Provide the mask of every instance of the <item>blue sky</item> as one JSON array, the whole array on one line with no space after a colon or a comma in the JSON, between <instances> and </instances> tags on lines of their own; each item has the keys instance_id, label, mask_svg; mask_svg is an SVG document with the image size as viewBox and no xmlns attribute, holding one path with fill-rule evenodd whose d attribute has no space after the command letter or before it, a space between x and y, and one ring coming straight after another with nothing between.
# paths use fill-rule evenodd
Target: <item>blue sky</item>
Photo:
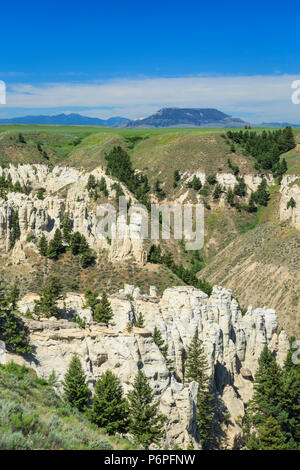
<instances>
[{"instance_id":1,"label":"blue sky","mask_svg":"<svg viewBox=\"0 0 300 470\"><path fill-rule=\"evenodd\" d=\"M1 5L1 45L0 80L5 81L7 88L7 104L0 106L0 117L33 114L55 114L59 112L80 112L89 115L103 117L118 115L136 117L148 114L163 106L175 106L216 107L224 111L253 121L274 120L300 122L300 107L291 103L291 82L300 78L300 44L297 23L300 11L299 3L293 2L277 4L273 2L228 2L170 1L132 2L54 1L49 2L17 1Z\"/></svg>"}]
</instances>

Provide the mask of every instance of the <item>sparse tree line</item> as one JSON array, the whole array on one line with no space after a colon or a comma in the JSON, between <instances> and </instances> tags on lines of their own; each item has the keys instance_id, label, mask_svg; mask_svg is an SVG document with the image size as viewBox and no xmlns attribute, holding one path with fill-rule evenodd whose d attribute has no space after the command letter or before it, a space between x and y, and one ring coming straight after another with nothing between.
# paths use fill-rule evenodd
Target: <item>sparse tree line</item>
<instances>
[{"instance_id":1,"label":"sparse tree line","mask_svg":"<svg viewBox=\"0 0 300 470\"><path fill-rule=\"evenodd\" d=\"M163 254L161 250L160 245L151 245L148 256L148 262L165 265L167 267L186 284L190 285L202 290L202 291L211 296L212 291L212 287L207 281L199 279L196 275L201 260L196 258L192 263L190 268L186 268L181 264L176 264L171 253L167 251ZM198 256L196 253L194 256Z\"/></svg>"},{"instance_id":2,"label":"sparse tree line","mask_svg":"<svg viewBox=\"0 0 300 470\"><path fill-rule=\"evenodd\" d=\"M244 153L255 158L255 169L259 171L268 170L272 172L274 176L280 179L287 170L287 164L285 159L280 159L280 155L292 149L296 146L292 128L289 126L283 129L279 129L274 131L264 131L261 133L254 131L245 130L235 131L228 131L223 137L228 139L229 142L232 142L231 149L235 153L235 148L234 144L239 144L242 148Z\"/></svg>"},{"instance_id":3,"label":"sparse tree line","mask_svg":"<svg viewBox=\"0 0 300 470\"><path fill-rule=\"evenodd\" d=\"M18 180L14 183L12 182L12 178L10 174L8 174L7 177L4 175L0 176L0 197L6 199L7 197L7 193L10 192L17 192L22 193L27 195L31 193L32 188L28 186L22 186L20 182Z\"/></svg>"},{"instance_id":4,"label":"sparse tree line","mask_svg":"<svg viewBox=\"0 0 300 470\"><path fill-rule=\"evenodd\" d=\"M126 186L135 196L139 203L144 204L149 210L150 206L150 201L149 194L151 190L147 175L134 169L129 154L120 146L116 146L104 156L107 163L106 174L115 178ZM100 181L97 181L94 175L90 175L88 180L87 187L90 196L96 200L97 200L101 191L107 198L108 193L104 177L102 177ZM159 179L156 179L153 186L153 192L157 197L159 201L163 200L167 195L161 186ZM116 192L117 201L119 196L124 195L124 193L120 184L116 182L111 186ZM180 177L179 172L177 172L175 178L179 181Z\"/></svg>"},{"instance_id":5,"label":"sparse tree line","mask_svg":"<svg viewBox=\"0 0 300 470\"><path fill-rule=\"evenodd\" d=\"M243 209L248 212L256 212L259 206L267 206L270 196L266 179L263 178L256 191L251 191L251 193L246 204L240 204L240 198L245 198L247 195L247 186L242 176L239 176L239 170L238 166L232 164L231 158L227 162L230 169L234 172L237 182L234 187L227 190L218 183L215 175L209 175L204 186L200 179L196 175L187 183L187 187L193 189L203 196L210 196L213 187L212 197L215 201L220 199L221 195L225 193L225 199L229 206L239 209ZM204 201L206 208L211 209L207 201Z\"/></svg>"},{"instance_id":6,"label":"sparse tree line","mask_svg":"<svg viewBox=\"0 0 300 470\"><path fill-rule=\"evenodd\" d=\"M57 228L52 239L48 242L44 234L42 236L38 244L38 248L41 255L50 259L57 260L66 250L70 250L74 256L78 256L79 258L81 267L85 268L93 263L96 257L94 251L89 246L85 236L77 232L72 233L72 227L73 223L68 214L65 214L62 220L62 231Z\"/></svg>"}]
</instances>

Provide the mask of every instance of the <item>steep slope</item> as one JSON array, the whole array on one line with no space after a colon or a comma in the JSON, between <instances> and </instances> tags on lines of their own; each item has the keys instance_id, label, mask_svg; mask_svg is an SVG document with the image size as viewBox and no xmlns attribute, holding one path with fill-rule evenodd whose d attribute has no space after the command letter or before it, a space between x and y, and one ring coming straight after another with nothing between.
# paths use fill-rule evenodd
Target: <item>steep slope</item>
<instances>
[{"instance_id":1,"label":"steep slope","mask_svg":"<svg viewBox=\"0 0 300 470\"><path fill-rule=\"evenodd\" d=\"M47 381L38 377L33 370L11 364L4 366L0 364L0 450L122 450L126 450L135 448L129 441L116 437L107 436L93 426L83 414L68 406Z\"/></svg>"},{"instance_id":2,"label":"steep slope","mask_svg":"<svg viewBox=\"0 0 300 470\"><path fill-rule=\"evenodd\" d=\"M213 283L220 283L233 291L242 306L252 305L254 308L263 304L276 309L280 326L286 330L290 335L300 335L300 259L299 255L300 243L300 235L298 231L289 227L287 223L275 224L265 223L236 238L213 258L208 266L200 273L201 277L206 279Z\"/></svg>"}]
</instances>

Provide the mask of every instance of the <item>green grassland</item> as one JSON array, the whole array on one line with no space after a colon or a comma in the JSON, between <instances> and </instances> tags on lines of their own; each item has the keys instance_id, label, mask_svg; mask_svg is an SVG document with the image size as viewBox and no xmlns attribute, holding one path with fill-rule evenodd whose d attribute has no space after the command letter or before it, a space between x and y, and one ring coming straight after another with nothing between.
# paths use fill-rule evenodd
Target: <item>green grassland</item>
<instances>
[{"instance_id":1,"label":"green grassland","mask_svg":"<svg viewBox=\"0 0 300 470\"><path fill-rule=\"evenodd\" d=\"M0 450L132 450L136 448L127 440L114 436L107 436L95 425L91 424L85 415L68 405L55 391L53 387L44 379L38 378L33 370L10 363L5 366L0 366Z\"/></svg>"}]
</instances>

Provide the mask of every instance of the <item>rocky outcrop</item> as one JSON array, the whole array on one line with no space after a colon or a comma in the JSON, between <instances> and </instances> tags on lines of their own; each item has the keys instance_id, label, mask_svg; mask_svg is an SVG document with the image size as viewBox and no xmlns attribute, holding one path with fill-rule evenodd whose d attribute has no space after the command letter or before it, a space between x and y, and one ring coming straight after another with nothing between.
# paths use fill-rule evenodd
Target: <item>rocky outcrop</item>
<instances>
[{"instance_id":1,"label":"rocky outcrop","mask_svg":"<svg viewBox=\"0 0 300 470\"><path fill-rule=\"evenodd\" d=\"M246 175L241 175L244 179L249 193L252 191L256 191L259 185L265 178L269 187L275 184L274 178L272 174L244 174ZM230 188L233 189L238 182L237 177L232 173L216 173L216 179L219 184L227 190ZM200 180L203 186L208 178L205 173L196 171L192 173L188 173L187 181L191 181L195 175Z\"/></svg>"},{"instance_id":2,"label":"rocky outcrop","mask_svg":"<svg viewBox=\"0 0 300 470\"><path fill-rule=\"evenodd\" d=\"M17 251L12 261L18 263L26 258L24 250L28 237L33 235L39 239L43 233L48 240L53 237L55 230L62 227L63 216L68 212L73 222L73 232L77 231L86 237L90 247L98 252L103 249L107 250L109 258L113 261L118 261L133 258L140 264L145 264L146 254L141 237L141 222L138 216L133 213L129 222L123 220L121 215L116 214L115 230L112 234L112 242L111 244L103 231L97 212L97 207L90 201L86 187L90 173L94 175L98 179L105 178L109 194L108 203L110 198L115 198L115 190L111 188L115 181L106 175L101 167L96 169L91 173L67 167L55 167L51 172L46 165L20 165L16 167L12 165L8 168L0 169L0 176L4 174L6 178L10 175L14 184L18 181L23 186L29 187L33 190L44 189L46 196L40 200L32 191L29 195L18 193L9 193L6 200L0 198L0 249L9 250L11 245L12 217L13 213L18 211L21 244L18 244ZM124 193L127 198L134 199L125 186L121 184ZM134 233L134 238L130 235Z\"/></svg>"},{"instance_id":3,"label":"rocky outcrop","mask_svg":"<svg viewBox=\"0 0 300 470\"><path fill-rule=\"evenodd\" d=\"M282 180L281 185L280 215L280 220L284 221L286 220L290 220L291 225L300 231L300 175L285 175ZM290 201L294 201L293 205L289 204Z\"/></svg>"},{"instance_id":4,"label":"rocky outcrop","mask_svg":"<svg viewBox=\"0 0 300 470\"><path fill-rule=\"evenodd\" d=\"M186 286L169 288L159 298L153 286L148 295L142 295L139 288L127 285L121 291L109 297L114 314L114 326L109 328L93 323L90 310L85 307L84 296L70 292L59 305L66 320L26 320L30 331L30 341L34 346L35 358L27 358L28 364L36 370L39 376L48 377L53 369L62 380L73 353L79 354L92 389L95 380L107 369L111 369L122 381L125 391L130 389L138 369L142 368L161 401L161 411L168 417L165 432L164 448L173 448L175 444L185 449L188 445L199 446L195 421L195 408L197 392L197 383L183 384L184 352L196 333L203 342L209 365L209 372L212 377L216 403L229 416L227 424L223 424L227 447L233 448L241 431L240 418L244 413L244 403L250 399L252 394L252 379L257 368L257 360L265 344L273 351L279 363L283 363L289 347L288 337L284 331L277 332L277 318L274 310L266 308L249 309L243 317L236 300L232 296L232 292L221 287L214 287L211 297L196 288ZM155 326L159 329L168 345L168 357L172 362L174 373L170 372L166 361L153 340L152 334ZM33 309L36 296L28 295L19 302L19 309L23 312ZM140 312L144 318L145 329L134 328L130 331L126 330L129 322L133 325ZM85 329L70 321L76 313L87 323ZM13 356L6 353L6 362ZM20 357L12 357L19 362Z\"/></svg>"}]
</instances>

